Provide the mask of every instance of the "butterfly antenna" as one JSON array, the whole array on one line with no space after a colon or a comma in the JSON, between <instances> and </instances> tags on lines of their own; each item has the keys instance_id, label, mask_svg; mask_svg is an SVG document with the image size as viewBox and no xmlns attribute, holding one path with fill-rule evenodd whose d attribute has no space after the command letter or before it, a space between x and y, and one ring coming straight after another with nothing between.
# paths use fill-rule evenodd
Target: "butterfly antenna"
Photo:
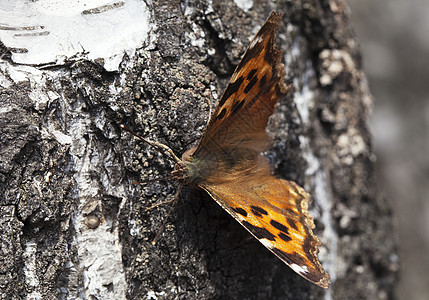
<instances>
[{"instance_id":1,"label":"butterfly antenna","mask_svg":"<svg viewBox=\"0 0 429 300\"><path fill-rule=\"evenodd\" d=\"M172 203L170 208L163 222L154 239L152 242L152 245L155 245L157 242L159 238L161 233L165 227L167 221L173 209L179 198L179 195L183 186L183 184L181 184L178 188L175 195L173 200L171 201Z\"/></svg>"},{"instance_id":2,"label":"butterfly antenna","mask_svg":"<svg viewBox=\"0 0 429 300\"><path fill-rule=\"evenodd\" d=\"M121 124L120 127L124 130L128 132L140 140L141 140L151 146L163 150L160 152L164 153L166 152L177 162L175 163L180 163L182 162L181 159L176 156L172 149L165 145L164 144L149 140L139 135L130 129Z\"/></svg>"},{"instance_id":3,"label":"butterfly antenna","mask_svg":"<svg viewBox=\"0 0 429 300\"><path fill-rule=\"evenodd\" d=\"M168 179L173 179L173 177L171 176L166 176L162 177L151 179L140 181L135 181L131 183L133 184L145 184L153 182L160 181Z\"/></svg>"}]
</instances>

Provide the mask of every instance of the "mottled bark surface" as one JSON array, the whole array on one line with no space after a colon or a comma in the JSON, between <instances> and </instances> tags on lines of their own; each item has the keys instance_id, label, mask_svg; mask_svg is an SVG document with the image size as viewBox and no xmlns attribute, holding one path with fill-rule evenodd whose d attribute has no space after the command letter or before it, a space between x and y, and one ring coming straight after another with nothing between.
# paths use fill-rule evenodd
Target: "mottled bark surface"
<instances>
[{"instance_id":1,"label":"mottled bark surface","mask_svg":"<svg viewBox=\"0 0 429 300\"><path fill-rule=\"evenodd\" d=\"M344 1L279 1L276 7L266 1L255 1L253 7L246 12L229 1L213 1L212 7L206 2L156 1L150 9L156 29L151 33L153 43L137 51L134 57L125 56L118 72L107 72L95 62L81 61L42 70L33 82L16 82L11 78L1 87L0 110L1 251L0 260L0 294L5 299L33 296L40 299L88 297L142 299L198 299L217 298L252 299L366 299L391 299L398 266L390 206L377 186L368 120L372 101L362 69L357 41L351 28ZM150 244L167 214L169 205L145 209L173 196L177 185L169 180L136 186L132 182L168 175L174 163L119 129L121 122L144 136L169 145L178 155L197 142L205 126L209 110L206 98L216 102L250 40L272 10L280 10L286 13L278 35L278 47L284 50L288 83L293 83L294 89L278 106L268 128L275 143L268 154L275 173L284 178L296 181L312 194L311 213L315 217L316 233L323 243L319 257L334 282L327 292L302 279L267 250L203 192L185 188L157 246ZM14 65L6 48L2 48L2 63ZM46 99L32 96L36 85L48 95Z\"/></svg>"}]
</instances>

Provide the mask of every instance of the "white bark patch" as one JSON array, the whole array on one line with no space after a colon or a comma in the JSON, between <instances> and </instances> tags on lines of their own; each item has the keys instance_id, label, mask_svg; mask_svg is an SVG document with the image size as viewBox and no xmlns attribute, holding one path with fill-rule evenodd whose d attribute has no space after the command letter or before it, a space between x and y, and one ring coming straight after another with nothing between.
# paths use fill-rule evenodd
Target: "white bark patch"
<instances>
[{"instance_id":1,"label":"white bark patch","mask_svg":"<svg viewBox=\"0 0 429 300\"><path fill-rule=\"evenodd\" d=\"M252 0L234 0L235 4L241 9L245 12L247 12L253 7L254 3L254 1Z\"/></svg>"},{"instance_id":2,"label":"white bark patch","mask_svg":"<svg viewBox=\"0 0 429 300\"><path fill-rule=\"evenodd\" d=\"M75 102L71 107L66 100L60 100L62 104L63 119L70 119L66 128L61 127L55 122L47 122L42 124L41 133L42 138L52 138L62 144L70 145L69 152L74 162L69 166L77 172L74 178L76 183L74 194L77 208L72 218L75 230L74 245L77 250L76 264L69 263L65 270L71 274L65 286L58 285L58 291L62 299L125 299L127 286L122 263L122 253L119 237L118 229L113 218L108 218L103 215L102 209L98 209L100 218L100 225L91 229L87 224L87 216L93 209L102 207L101 202L103 193L123 200L119 205L119 212L126 198L124 187L109 184L110 180L105 171L95 175L93 170L100 169L107 170L106 163L110 158L111 150L100 147L96 139L90 133L90 129L94 122L97 127L108 122L100 116L92 118L90 113L82 110L82 103ZM30 98L36 108L45 106L50 102L64 96L60 93L47 91L46 83L67 74L62 71L52 71L46 70L42 72L34 67L8 64L7 62L0 62L0 72L5 80L1 83L6 86L21 81L29 82L31 91ZM26 243L24 271L26 278L26 283L30 288L27 299L43 299L38 290L39 282L37 276L36 243ZM82 287L79 280L73 280L73 276L77 278L84 278ZM49 180L48 174L43 180Z\"/></svg>"},{"instance_id":3,"label":"white bark patch","mask_svg":"<svg viewBox=\"0 0 429 300\"><path fill-rule=\"evenodd\" d=\"M80 269L83 270L84 280L84 291L87 300L93 298L106 299L126 299L126 284L121 257L121 246L118 239L118 230L117 226L111 233L112 226L105 220L95 230L87 227L84 219L81 214L75 220L81 227L82 232L77 236L78 248L78 253L80 260Z\"/></svg>"},{"instance_id":4,"label":"white bark patch","mask_svg":"<svg viewBox=\"0 0 429 300\"><path fill-rule=\"evenodd\" d=\"M186 33L185 34L185 35L190 41L192 45L193 46L201 48L206 47L205 34L205 32L195 24L192 24L192 32Z\"/></svg>"},{"instance_id":5,"label":"white bark patch","mask_svg":"<svg viewBox=\"0 0 429 300\"><path fill-rule=\"evenodd\" d=\"M74 132L73 136L82 143L72 143L71 152L77 154L73 156L75 168L79 171L75 178L77 184L78 208L72 220L76 229L76 245L78 250L79 264L77 267L83 274L84 282L83 292L86 299L94 298L101 299L126 299L126 283L121 256L122 251L119 241L119 236L118 227L113 225L113 221L102 217L99 226L95 228L90 228L87 224L87 214L92 212L97 207L102 207L98 179L93 176L92 171L98 165L103 163L103 155L97 151L95 145L90 142L86 143L79 139L79 135L88 131L84 128L75 127L70 130ZM116 196L120 196L124 192L119 190L115 192L111 191ZM76 126L82 125L75 122Z\"/></svg>"},{"instance_id":6,"label":"white bark patch","mask_svg":"<svg viewBox=\"0 0 429 300\"><path fill-rule=\"evenodd\" d=\"M339 147L338 153L342 162L347 165L352 165L354 162L354 158L359 155L367 152L365 141L356 129L351 129L347 131L349 132L343 134L338 137L337 143L338 149Z\"/></svg>"},{"instance_id":7,"label":"white bark patch","mask_svg":"<svg viewBox=\"0 0 429 300\"><path fill-rule=\"evenodd\" d=\"M328 175L319 159L315 156L310 146L309 139L305 136L300 136L301 146L304 151L304 158L306 159L308 166L306 173L309 182L304 189L310 192L312 197L320 209L320 215L316 215L314 211L310 211L311 215L321 220L325 227L323 235L319 237L323 244L319 249L319 257L323 263L323 266L331 278L331 281L334 282L336 278L336 262L338 247L338 237L334 227L333 218L331 214L332 208L332 203L329 199L332 197L328 182L329 182ZM312 91L311 81L315 78L314 68L309 60L306 66L307 71L301 77L302 85L301 89L297 88L294 97L294 101L296 104L304 127L306 128L311 125L309 121L310 112L314 106L314 99L315 95ZM329 289L325 294L324 300L332 299L332 295ZM296 88L299 85L295 84Z\"/></svg>"},{"instance_id":8,"label":"white bark patch","mask_svg":"<svg viewBox=\"0 0 429 300\"><path fill-rule=\"evenodd\" d=\"M25 265L24 266L24 271L26 283L28 287L29 292L27 295L26 299L30 300L34 300L43 299L40 293L37 289L39 285L39 281L37 275L38 271L36 269L37 267L36 262L36 258L37 244L34 242L27 242L25 246L24 254L23 256Z\"/></svg>"},{"instance_id":9,"label":"white bark patch","mask_svg":"<svg viewBox=\"0 0 429 300\"><path fill-rule=\"evenodd\" d=\"M313 106L313 102L314 94L309 85L307 84L304 84L301 89L295 93L294 101L296 105L303 123L306 124L309 122L309 118L310 112ZM307 72L302 75L302 80L304 83L308 83L309 78L308 77L314 74L307 74L310 72ZM294 81L294 85L298 87L298 80L297 77ZM307 63L307 68L311 67L311 63L309 60Z\"/></svg>"},{"instance_id":10,"label":"white bark patch","mask_svg":"<svg viewBox=\"0 0 429 300\"><path fill-rule=\"evenodd\" d=\"M322 68L321 75L319 80L322 86L331 85L336 78L344 71L349 72L354 72L356 68L353 60L351 56L347 51L334 49L336 50L323 50L319 56L322 61Z\"/></svg>"},{"instance_id":11,"label":"white bark patch","mask_svg":"<svg viewBox=\"0 0 429 300\"><path fill-rule=\"evenodd\" d=\"M88 59L93 60L98 59L104 61L104 68L109 71L116 70L125 53L129 53L141 47L146 40L151 29L149 22L150 14L144 1L132 0L115 1L111 0L92 0L82 1L76 0L64 1L50 0L38 1L16 0L14 1L0 1L0 40L12 51L12 59L15 63L26 64L61 64L68 60Z\"/></svg>"}]
</instances>

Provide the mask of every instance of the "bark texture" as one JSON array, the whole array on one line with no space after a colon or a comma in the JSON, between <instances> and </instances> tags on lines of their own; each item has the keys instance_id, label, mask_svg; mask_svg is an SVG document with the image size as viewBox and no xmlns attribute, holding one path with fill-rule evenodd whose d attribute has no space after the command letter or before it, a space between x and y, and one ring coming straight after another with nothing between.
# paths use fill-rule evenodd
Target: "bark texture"
<instances>
[{"instance_id":1,"label":"bark texture","mask_svg":"<svg viewBox=\"0 0 429 300\"><path fill-rule=\"evenodd\" d=\"M343 1L337 0L303 1L255 1L247 12L231 1L154 1L150 8L156 29L150 33L153 42L136 51L135 56L124 56L119 72L106 72L100 62L78 61L41 70L41 75L28 82L17 82L3 73L10 84L0 86L0 178L1 204L0 294L2 299L16 299L33 296L37 299L73 298L96 299L321 299L392 299L398 265L390 206L377 185L368 119L373 101L362 69L358 45L348 17L348 9ZM167 180L138 186L134 182L168 175L174 163L119 129L121 122L146 137L167 144L179 155L197 142L205 126L209 110L206 98L216 102L250 40L272 10L280 10L286 13L278 35L278 47L284 50L288 83L293 83L294 89L278 106L268 129L274 141L272 149L268 154L275 173L284 178L295 181L312 194L311 213L315 218L316 232L324 244L319 255L333 282L329 290L325 291L307 282L276 258L203 192L185 188L157 245L150 244L167 214L169 205L145 209L174 195L176 184ZM46 101L30 97L36 86L50 95ZM13 65L7 48L2 47L2 63Z\"/></svg>"}]
</instances>

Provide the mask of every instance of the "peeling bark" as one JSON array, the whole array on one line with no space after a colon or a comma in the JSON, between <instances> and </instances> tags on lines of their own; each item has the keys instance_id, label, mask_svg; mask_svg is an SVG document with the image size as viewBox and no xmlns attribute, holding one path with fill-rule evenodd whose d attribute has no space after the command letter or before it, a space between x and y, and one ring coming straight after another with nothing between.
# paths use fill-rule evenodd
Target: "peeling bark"
<instances>
[{"instance_id":1,"label":"peeling bark","mask_svg":"<svg viewBox=\"0 0 429 300\"><path fill-rule=\"evenodd\" d=\"M229 1L195 2L157 1L148 7L154 27L146 44L132 55L125 55L117 71L106 71L101 60L70 60L63 64L22 66L14 62L6 45L2 45L0 93L0 166L1 216L0 294L2 299L30 297L36 299L73 298L132 299L195 299L220 298L247 299L392 299L398 265L390 206L377 185L368 119L373 101L363 72L357 41L352 30L345 3L339 0L303 1L281 1L275 6L267 1L254 1L253 7L246 12ZM279 30L278 47L284 50L288 83L293 83L294 89L278 106L267 129L275 142L268 155L276 174L304 186L312 195L310 213L315 217L316 233L323 243L319 257L334 282L327 292L304 280L276 258L203 192L185 189L157 245L150 244L170 208L166 205L145 211L152 205L174 196L176 184L166 180L139 186L132 182L169 175L174 163L119 129L121 122L146 137L167 144L179 155L199 140L208 118L207 97L216 102L250 40L273 9L286 12L283 25ZM28 77L16 77L17 72Z\"/></svg>"}]
</instances>

